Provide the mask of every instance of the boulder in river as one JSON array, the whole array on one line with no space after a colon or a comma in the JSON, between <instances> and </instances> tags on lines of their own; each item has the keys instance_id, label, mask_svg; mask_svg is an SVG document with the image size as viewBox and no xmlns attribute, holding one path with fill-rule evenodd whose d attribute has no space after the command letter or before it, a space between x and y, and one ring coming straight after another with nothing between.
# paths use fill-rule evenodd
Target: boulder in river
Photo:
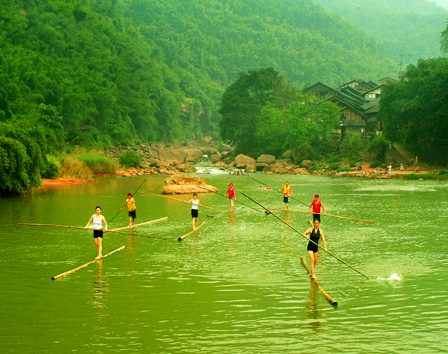
<instances>
[{"instance_id":1,"label":"boulder in river","mask_svg":"<svg viewBox=\"0 0 448 354\"><path fill-rule=\"evenodd\" d=\"M162 194L186 194L199 193L220 192L215 186L207 185L203 179L198 176L194 175L177 174L169 177L165 180L165 184L162 190Z\"/></svg>"}]
</instances>

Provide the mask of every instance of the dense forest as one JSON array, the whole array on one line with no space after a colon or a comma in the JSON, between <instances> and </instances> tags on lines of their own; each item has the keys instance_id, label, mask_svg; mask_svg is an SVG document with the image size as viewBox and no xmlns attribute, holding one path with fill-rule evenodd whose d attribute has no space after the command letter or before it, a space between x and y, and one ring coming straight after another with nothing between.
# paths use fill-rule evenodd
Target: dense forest
<instances>
[{"instance_id":1,"label":"dense forest","mask_svg":"<svg viewBox=\"0 0 448 354\"><path fill-rule=\"evenodd\" d=\"M380 43L384 49L385 54L401 65L403 71L409 63L416 64L416 60L440 56L440 45L441 33L445 28L447 23L448 11L432 2L424 0L396 0L392 1L386 0L369 1L359 0L312 0L316 3L333 12L337 13L351 21L356 25L364 29Z\"/></svg>"},{"instance_id":2,"label":"dense forest","mask_svg":"<svg viewBox=\"0 0 448 354\"><path fill-rule=\"evenodd\" d=\"M171 142L183 139L199 139L207 134L219 140L224 95L227 89L248 73L270 68L291 88L288 92L305 101L310 98L297 96L302 86L319 81L335 86L356 78L376 81L383 76L397 77L397 65L384 54L377 41L351 22L325 10L311 0L210 0L206 2L194 0L0 0L0 190L20 191L28 186L38 185L40 176L52 177L58 174L57 154L79 146L101 149L146 142ZM257 106L257 113L268 126L277 119L295 119L304 115L294 104L281 108L271 101L271 106ZM256 139L268 139L269 132L258 130ZM272 145L271 151L280 151L281 147ZM286 132L281 132L287 140L293 137Z\"/></svg>"}]
</instances>

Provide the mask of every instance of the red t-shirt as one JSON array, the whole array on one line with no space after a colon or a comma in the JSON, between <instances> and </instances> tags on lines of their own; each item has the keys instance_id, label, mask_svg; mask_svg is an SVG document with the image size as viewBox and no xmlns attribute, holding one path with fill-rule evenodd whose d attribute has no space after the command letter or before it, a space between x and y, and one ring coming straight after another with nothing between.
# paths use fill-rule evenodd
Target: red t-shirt
<instances>
[{"instance_id":1,"label":"red t-shirt","mask_svg":"<svg viewBox=\"0 0 448 354\"><path fill-rule=\"evenodd\" d=\"M235 189L233 188L229 188L228 191L228 198L233 199L235 195Z\"/></svg>"},{"instance_id":2,"label":"red t-shirt","mask_svg":"<svg viewBox=\"0 0 448 354\"><path fill-rule=\"evenodd\" d=\"M314 201L312 202L313 208L313 213L320 213L321 209L321 205L322 205L321 201L312 200Z\"/></svg>"}]
</instances>

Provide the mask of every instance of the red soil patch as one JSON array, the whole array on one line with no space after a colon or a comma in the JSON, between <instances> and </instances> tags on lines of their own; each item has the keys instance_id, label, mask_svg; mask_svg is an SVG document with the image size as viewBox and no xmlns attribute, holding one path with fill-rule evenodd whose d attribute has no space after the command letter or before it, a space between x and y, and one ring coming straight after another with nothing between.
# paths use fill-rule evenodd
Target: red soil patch
<instances>
[{"instance_id":1,"label":"red soil patch","mask_svg":"<svg viewBox=\"0 0 448 354\"><path fill-rule=\"evenodd\" d=\"M93 182L93 179L79 178L60 178L56 179L42 179L42 187L47 188L54 188L69 185L81 184Z\"/></svg>"}]
</instances>

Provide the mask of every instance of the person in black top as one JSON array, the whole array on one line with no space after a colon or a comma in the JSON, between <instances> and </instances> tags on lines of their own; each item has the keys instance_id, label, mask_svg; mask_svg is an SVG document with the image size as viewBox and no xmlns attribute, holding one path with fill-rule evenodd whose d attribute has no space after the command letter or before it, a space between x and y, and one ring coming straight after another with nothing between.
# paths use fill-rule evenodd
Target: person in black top
<instances>
[{"instance_id":1,"label":"person in black top","mask_svg":"<svg viewBox=\"0 0 448 354\"><path fill-rule=\"evenodd\" d=\"M320 222L316 219L314 222L314 227L309 229L303 234L310 242L308 243L307 250L310 258L311 264L311 271L310 275L312 279L317 279L315 275L315 265L316 265L319 253L319 249L317 245L321 237L324 245L325 252L327 252L327 248L326 241L324 235L324 231L319 228ZM306 236L306 235L310 234L310 237Z\"/></svg>"}]
</instances>

